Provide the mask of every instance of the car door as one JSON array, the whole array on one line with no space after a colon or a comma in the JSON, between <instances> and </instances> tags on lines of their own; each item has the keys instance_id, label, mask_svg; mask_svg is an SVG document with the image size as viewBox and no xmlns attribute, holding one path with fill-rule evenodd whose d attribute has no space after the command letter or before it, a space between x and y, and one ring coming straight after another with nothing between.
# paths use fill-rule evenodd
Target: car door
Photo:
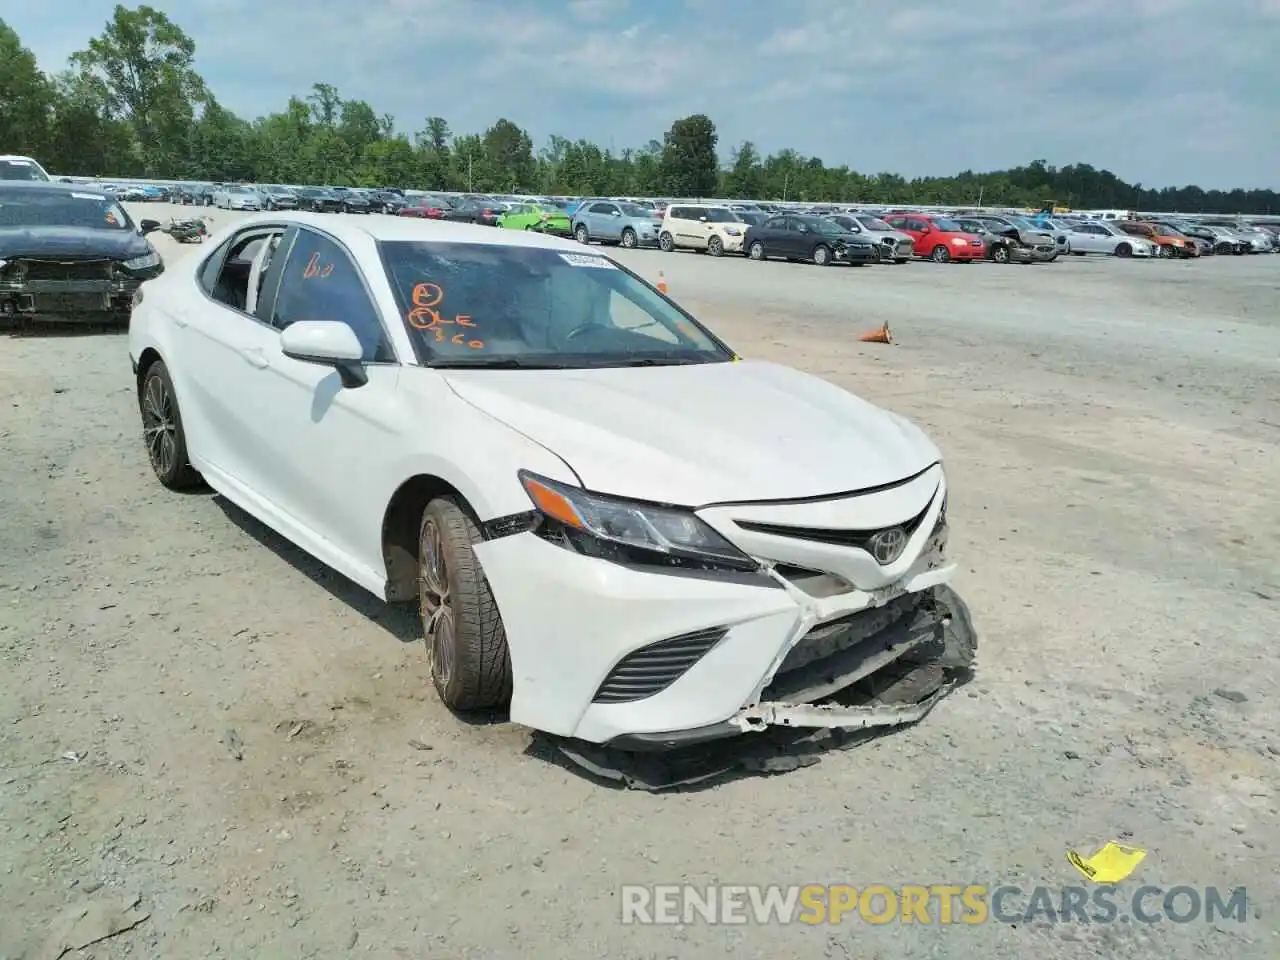
<instances>
[{"instance_id":1,"label":"car door","mask_svg":"<svg viewBox=\"0 0 1280 960\"><path fill-rule=\"evenodd\" d=\"M397 455L395 434L386 428L397 417L396 390L401 368L367 280L352 254L333 237L311 227L298 227L291 241L286 260L266 280L260 312L269 311L273 340L239 402L254 411L254 429L266 442L266 449L258 451L261 487L278 519L307 539L317 539L365 563L377 561L369 556L369 517L356 506L369 500L366 495L374 469ZM297 360L281 352L279 332L298 320L333 320L349 325L364 348L363 364L369 381L359 388L343 388L339 373L330 366Z\"/></svg>"},{"instance_id":2,"label":"car door","mask_svg":"<svg viewBox=\"0 0 1280 960\"><path fill-rule=\"evenodd\" d=\"M813 232L807 223L799 217L787 216L785 223L785 231L783 244L785 255L789 257L807 259L810 255L812 244L814 239Z\"/></svg>"},{"instance_id":3,"label":"car door","mask_svg":"<svg viewBox=\"0 0 1280 960\"><path fill-rule=\"evenodd\" d=\"M256 436L254 411L240 403L244 388L276 335L255 308L258 297L254 286L264 279L268 258L278 253L287 228L283 225L258 225L236 233L208 256L197 275L197 291L171 309L175 328L175 386L182 398L184 422L197 469L231 478L236 485L256 486L259 480L254 474Z\"/></svg>"},{"instance_id":4,"label":"car door","mask_svg":"<svg viewBox=\"0 0 1280 960\"><path fill-rule=\"evenodd\" d=\"M593 236L607 240L619 240L621 236L621 211L615 203L598 202L591 205L591 221L590 228Z\"/></svg>"},{"instance_id":5,"label":"car door","mask_svg":"<svg viewBox=\"0 0 1280 960\"><path fill-rule=\"evenodd\" d=\"M779 256L783 255L782 247L784 242L785 218L780 216L766 219L760 224L752 229L752 242L757 240L763 245L766 257Z\"/></svg>"}]
</instances>

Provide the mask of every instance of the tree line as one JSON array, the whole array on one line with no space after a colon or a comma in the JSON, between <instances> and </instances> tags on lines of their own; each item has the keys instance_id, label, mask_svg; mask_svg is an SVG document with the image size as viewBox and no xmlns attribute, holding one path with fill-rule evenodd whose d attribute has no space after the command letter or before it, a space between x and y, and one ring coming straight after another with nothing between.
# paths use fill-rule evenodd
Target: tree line
<instances>
[{"instance_id":1,"label":"tree line","mask_svg":"<svg viewBox=\"0 0 1280 960\"><path fill-rule=\"evenodd\" d=\"M1055 167L1042 160L1006 170L909 179L892 173L867 174L786 149L764 156L750 140L739 144L722 164L714 122L700 114L676 120L660 140L615 152L586 140L553 136L537 151L528 132L504 117L482 133L454 133L445 118L430 115L412 135L397 129L394 119L362 100L345 98L329 83L316 82L305 96L292 96L282 111L248 121L222 106L194 67L195 42L165 14L149 6L117 6L102 32L72 56L64 71L46 76L14 30L0 19L0 151L35 156L48 169L62 175L364 186L567 195L618 195L737 198L894 204L1038 206L1050 202L1080 209L1109 208L1257 214L1280 212L1280 194L1272 190L1205 190L1195 186L1149 189L1084 163Z\"/></svg>"}]
</instances>

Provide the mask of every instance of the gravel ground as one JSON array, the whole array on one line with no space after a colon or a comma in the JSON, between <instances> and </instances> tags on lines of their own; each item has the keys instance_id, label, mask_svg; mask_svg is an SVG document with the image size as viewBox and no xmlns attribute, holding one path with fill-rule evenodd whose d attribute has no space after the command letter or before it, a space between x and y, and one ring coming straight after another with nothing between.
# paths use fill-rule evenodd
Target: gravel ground
<instances>
[{"instance_id":1,"label":"gravel ground","mask_svg":"<svg viewBox=\"0 0 1280 960\"><path fill-rule=\"evenodd\" d=\"M0 349L0 650L7 679L0 690L0 957L42 957L67 906L135 901L149 919L72 957L291 957L876 958L1274 958L1280 949L1275 864L1279 846L1275 643L1280 633L1280 256L1144 263L1070 258L1049 266L933 265L829 268L637 251L619 257L712 323L739 350L806 368L919 420L949 457L953 551L982 640L978 678L918 725L785 774L660 795L610 789L546 758L524 730L502 723L465 725L445 712L430 689L412 618L388 610L215 496L164 493L148 474L123 335L6 336ZM1007 925L634 926L620 924L620 885L682 883L1008 884L1056 887L1083 882L1064 855L1119 838L1149 851L1130 884L1249 887L1248 921ZM860 344L854 336L889 321L896 346ZM198 251L157 239L168 260ZM134 215L171 214L150 204Z\"/></svg>"}]
</instances>

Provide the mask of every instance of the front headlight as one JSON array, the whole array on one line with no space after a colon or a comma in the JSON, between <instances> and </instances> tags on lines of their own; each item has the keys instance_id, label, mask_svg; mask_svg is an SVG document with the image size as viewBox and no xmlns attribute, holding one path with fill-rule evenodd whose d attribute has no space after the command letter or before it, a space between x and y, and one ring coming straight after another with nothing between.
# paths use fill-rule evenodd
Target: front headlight
<instances>
[{"instance_id":1,"label":"front headlight","mask_svg":"<svg viewBox=\"0 0 1280 960\"><path fill-rule=\"evenodd\" d=\"M540 519L534 531L542 538L581 554L622 564L657 565L697 569L726 569L754 571L760 566L690 511L609 497L522 471L518 475Z\"/></svg>"},{"instance_id":2,"label":"front headlight","mask_svg":"<svg viewBox=\"0 0 1280 960\"><path fill-rule=\"evenodd\" d=\"M957 237L951 239L950 243L955 246L967 246L967 241L962 238Z\"/></svg>"},{"instance_id":3,"label":"front headlight","mask_svg":"<svg viewBox=\"0 0 1280 960\"><path fill-rule=\"evenodd\" d=\"M728 236L740 236L742 231L738 228L734 227L724 227L724 233Z\"/></svg>"},{"instance_id":4,"label":"front headlight","mask_svg":"<svg viewBox=\"0 0 1280 960\"><path fill-rule=\"evenodd\" d=\"M148 269L157 266L162 262L160 256L156 251L152 250L146 254L124 261L123 265L128 269L133 270L139 270Z\"/></svg>"}]
</instances>

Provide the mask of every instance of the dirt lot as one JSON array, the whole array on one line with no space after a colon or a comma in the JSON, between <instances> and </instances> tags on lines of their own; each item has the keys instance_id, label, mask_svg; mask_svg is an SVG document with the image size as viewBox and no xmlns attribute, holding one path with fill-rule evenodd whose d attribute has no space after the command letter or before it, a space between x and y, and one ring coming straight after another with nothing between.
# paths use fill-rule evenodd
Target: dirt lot
<instances>
[{"instance_id":1,"label":"dirt lot","mask_svg":"<svg viewBox=\"0 0 1280 960\"><path fill-rule=\"evenodd\" d=\"M137 899L148 920L73 957L292 957L893 958L1276 957L1279 732L1274 707L1280 610L1280 256L1146 263L1071 258L1048 267L938 266L822 268L638 251L621 258L652 280L662 269L673 293L744 352L804 367L919 420L949 457L954 551L982 639L979 678L916 727L779 776L743 778L696 791L655 795L607 788L530 750L528 732L502 723L467 726L447 714L430 690L412 619L387 610L215 496L164 493L150 476L141 441L123 335L4 337L0 352L0 649L6 676L0 695L0 957L37 957L67 905ZM623 926L618 888L626 883L972 883L1058 886L1083 882L1064 855L1120 838L1150 851L1131 883L1250 888L1248 922L834 926ZM889 320L898 345L858 344L855 335ZM196 252L157 241L168 260Z\"/></svg>"}]
</instances>

